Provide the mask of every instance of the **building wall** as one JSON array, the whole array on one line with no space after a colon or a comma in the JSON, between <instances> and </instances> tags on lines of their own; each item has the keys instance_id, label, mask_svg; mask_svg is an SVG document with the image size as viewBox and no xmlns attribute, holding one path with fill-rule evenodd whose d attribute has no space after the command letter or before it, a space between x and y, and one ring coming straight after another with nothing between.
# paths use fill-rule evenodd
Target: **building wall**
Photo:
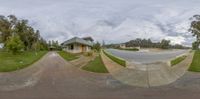
<instances>
[{"instance_id":1,"label":"building wall","mask_svg":"<svg viewBox=\"0 0 200 99\"><path fill-rule=\"evenodd\" d=\"M126 45L124 44L120 44L120 48L126 48Z\"/></svg>"},{"instance_id":2,"label":"building wall","mask_svg":"<svg viewBox=\"0 0 200 99\"><path fill-rule=\"evenodd\" d=\"M92 47L88 46L86 46L86 52L88 52L92 50Z\"/></svg>"},{"instance_id":3,"label":"building wall","mask_svg":"<svg viewBox=\"0 0 200 99\"><path fill-rule=\"evenodd\" d=\"M87 52L91 51L91 47L85 45L84 47L82 44L72 44L72 45L68 45L64 48L64 52L65 51L72 53L78 53ZM72 46L73 45L73 49L71 48ZM82 50L85 49L84 51Z\"/></svg>"}]
</instances>

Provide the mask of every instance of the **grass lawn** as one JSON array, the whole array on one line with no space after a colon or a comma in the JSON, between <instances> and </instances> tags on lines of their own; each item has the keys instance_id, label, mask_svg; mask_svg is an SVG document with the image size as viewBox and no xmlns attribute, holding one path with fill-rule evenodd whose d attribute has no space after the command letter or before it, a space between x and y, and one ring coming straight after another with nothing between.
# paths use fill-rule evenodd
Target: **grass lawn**
<instances>
[{"instance_id":1,"label":"grass lawn","mask_svg":"<svg viewBox=\"0 0 200 99\"><path fill-rule=\"evenodd\" d=\"M117 63L125 67L126 67L126 61L120 58L115 56L110 53L109 53L104 50L103 49L104 54L112 60Z\"/></svg>"},{"instance_id":2,"label":"grass lawn","mask_svg":"<svg viewBox=\"0 0 200 99\"><path fill-rule=\"evenodd\" d=\"M69 61L75 60L75 59L79 58L77 54L67 53L69 52L63 51L59 51L58 54L66 60Z\"/></svg>"},{"instance_id":3,"label":"grass lawn","mask_svg":"<svg viewBox=\"0 0 200 99\"><path fill-rule=\"evenodd\" d=\"M123 50L132 51L139 51L139 49L135 48L119 48L119 50Z\"/></svg>"},{"instance_id":4,"label":"grass lawn","mask_svg":"<svg viewBox=\"0 0 200 99\"><path fill-rule=\"evenodd\" d=\"M200 50L197 51L196 50L193 58L193 60L190 66L189 71L198 72L200 72Z\"/></svg>"},{"instance_id":5,"label":"grass lawn","mask_svg":"<svg viewBox=\"0 0 200 99\"><path fill-rule=\"evenodd\" d=\"M179 63L184 60L187 56L183 55L183 56L178 57L175 59L171 61L171 66L173 66Z\"/></svg>"},{"instance_id":6,"label":"grass lawn","mask_svg":"<svg viewBox=\"0 0 200 99\"><path fill-rule=\"evenodd\" d=\"M0 72L8 72L18 70L26 67L32 64L38 60L44 55L45 55L47 51L43 51L37 52L37 56L35 52L30 52L32 51L26 52L25 52L14 55L10 53L6 52L0 51Z\"/></svg>"},{"instance_id":7,"label":"grass lawn","mask_svg":"<svg viewBox=\"0 0 200 99\"><path fill-rule=\"evenodd\" d=\"M102 61L101 57L99 56L97 56L94 60L90 61L86 66L82 67L83 70L92 71L90 72L104 73L108 73L108 71Z\"/></svg>"}]
</instances>

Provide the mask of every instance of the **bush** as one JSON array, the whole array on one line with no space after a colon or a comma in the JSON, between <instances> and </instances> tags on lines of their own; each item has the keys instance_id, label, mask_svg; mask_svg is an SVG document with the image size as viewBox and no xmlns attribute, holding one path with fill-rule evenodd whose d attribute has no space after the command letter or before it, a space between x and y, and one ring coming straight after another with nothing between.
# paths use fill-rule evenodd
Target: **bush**
<instances>
[{"instance_id":1,"label":"bush","mask_svg":"<svg viewBox=\"0 0 200 99\"><path fill-rule=\"evenodd\" d=\"M101 49L101 44L98 42L93 45L93 49L99 52Z\"/></svg>"},{"instance_id":2,"label":"bush","mask_svg":"<svg viewBox=\"0 0 200 99\"><path fill-rule=\"evenodd\" d=\"M194 50L198 50L199 48L199 43L197 42L193 42L192 45L192 49Z\"/></svg>"},{"instance_id":3,"label":"bush","mask_svg":"<svg viewBox=\"0 0 200 99\"><path fill-rule=\"evenodd\" d=\"M15 54L21 50L23 50L24 46L24 45L19 36L18 35L14 35L14 36L9 37L8 41L6 43L6 48L9 50L7 51L11 51L14 55Z\"/></svg>"}]
</instances>

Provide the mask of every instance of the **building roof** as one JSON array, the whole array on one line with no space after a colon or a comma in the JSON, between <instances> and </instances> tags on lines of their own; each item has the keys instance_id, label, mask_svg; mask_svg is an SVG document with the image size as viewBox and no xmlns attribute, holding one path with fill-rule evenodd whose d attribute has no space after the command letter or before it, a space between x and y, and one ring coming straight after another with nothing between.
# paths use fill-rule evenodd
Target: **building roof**
<instances>
[{"instance_id":1,"label":"building roof","mask_svg":"<svg viewBox=\"0 0 200 99\"><path fill-rule=\"evenodd\" d=\"M84 39L84 40L93 42L94 41L92 37L88 36L89 37L85 37L81 38Z\"/></svg>"},{"instance_id":2,"label":"building roof","mask_svg":"<svg viewBox=\"0 0 200 99\"><path fill-rule=\"evenodd\" d=\"M68 40L63 43L62 45L65 45L63 46L75 43L83 44L84 45L93 46L93 43L87 41L81 38L75 37L73 38Z\"/></svg>"}]
</instances>

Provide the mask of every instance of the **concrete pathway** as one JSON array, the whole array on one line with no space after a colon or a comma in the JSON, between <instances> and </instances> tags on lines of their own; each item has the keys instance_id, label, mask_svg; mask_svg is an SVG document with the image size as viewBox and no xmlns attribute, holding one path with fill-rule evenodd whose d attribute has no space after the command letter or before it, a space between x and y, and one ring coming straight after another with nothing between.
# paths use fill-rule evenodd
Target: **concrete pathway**
<instances>
[{"instance_id":1,"label":"concrete pathway","mask_svg":"<svg viewBox=\"0 0 200 99\"><path fill-rule=\"evenodd\" d=\"M53 81L51 82L47 82L49 85L49 83L54 84L56 81L57 76L59 78L63 77L64 79L66 76L70 76L73 78L73 76L78 77L73 79L75 79L81 80L80 81L80 82L84 81L89 82L96 79L101 79L103 78L105 79L109 76L104 75L100 75L93 73L92 73L78 69L73 65L70 63L66 61L55 52L50 52L47 54L40 60L34 64L33 65L21 70L12 72L4 73L0 73L0 91L9 91L21 89L28 87L34 86L34 85L38 84L41 80L45 79L49 79ZM96 85L99 82L95 82ZM108 82L103 82L106 83Z\"/></svg>"},{"instance_id":2,"label":"concrete pathway","mask_svg":"<svg viewBox=\"0 0 200 99\"><path fill-rule=\"evenodd\" d=\"M42 58L42 59L31 66L21 70L9 73L0 73L0 98L3 99L128 99L132 98L141 99L190 99L188 98L195 99L199 99L200 95L200 73L187 73L182 77L175 82L165 86L154 87L148 88L143 88L132 86L127 85L122 83L109 74L98 74L86 72L79 69L63 59L57 53L53 52L49 52L49 53ZM112 71L117 73L119 68L110 67L108 68L112 68Z\"/></svg>"},{"instance_id":3,"label":"concrete pathway","mask_svg":"<svg viewBox=\"0 0 200 99\"><path fill-rule=\"evenodd\" d=\"M172 67L168 66L168 64L163 62L150 63L146 64L134 64L132 63L128 65L133 65L130 67L136 67L131 69L129 68L125 68L122 66L121 66L114 62L105 55L103 54L105 53L101 53L102 59L108 70L112 75L112 76L123 83L130 85L144 87L148 87L165 85L169 84L175 81L184 75L192 61L193 53L189 53L189 54L185 60L178 64Z\"/></svg>"}]
</instances>

